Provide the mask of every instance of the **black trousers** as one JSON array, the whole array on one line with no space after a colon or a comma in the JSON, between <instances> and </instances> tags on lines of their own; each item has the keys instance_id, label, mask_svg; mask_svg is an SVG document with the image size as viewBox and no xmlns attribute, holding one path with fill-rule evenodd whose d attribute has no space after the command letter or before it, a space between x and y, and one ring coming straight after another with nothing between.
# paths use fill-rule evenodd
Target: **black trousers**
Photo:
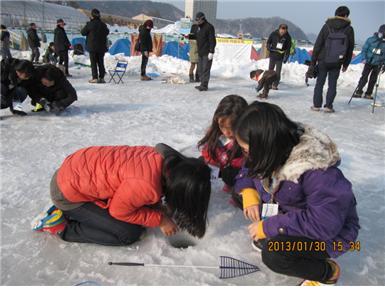
<instances>
[{"instance_id":1,"label":"black trousers","mask_svg":"<svg viewBox=\"0 0 385 289\"><path fill-rule=\"evenodd\" d=\"M323 246L316 247L316 241L303 237L297 237L281 235L268 240L264 244L262 251L262 260L267 267L277 273L314 281L326 282L333 274L331 267L327 261L330 257L326 251L319 250Z\"/></svg>"},{"instance_id":2,"label":"black trousers","mask_svg":"<svg viewBox=\"0 0 385 289\"><path fill-rule=\"evenodd\" d=\"M269 70L275 70L277 74L277 78L273 83L274 86L278 86L279 83L281 78L281 73L283 62L283 60L281 60L270 57L269 62Z\"/></svg>"},{"instance_id":3,"label":"black trousers","mask_svg":"<svg viewBox=\"0 0 385 289\"><path fill-rule=\"evenodd\" d=\"M100 53L94 52L90 52L89 54L90 58L92 74L92 77L93 79L104 78L105 74L104 57L105 53L104 52Z\"/></svg>"},{"instance_id":4,"label":"black trousers","mask_svg":"<svg viewBox=\"0 0 385 289\"><path fill-rule=\"evenodd\" d=\"M59 65L63 65L65 68L65 74L68 75L69 73L68 67L69 59L68 54L68 50L64 50L66 51L60 51L58 52L59 60Z\"/></svg>"},{"instance_id":5,"label":"black trousers","mask_svg":"<svg viewBox=\"0 0 385 289\"><path fill-rule=\"evenodd\" d=\"M72 210L64 211L63 212L69 224L61 235L62 239L69 242L92 243L109 246L121 246L128 245L138 240L144 230L144 227L134 224L130 224L113 218L106 209L103 209L92 203L86 203L81 206Z\"/></svg>"},{"instance_id":6,"label":"black trousers","mask_svg":"<svg viewBox=\"0 0 385 289\"><path fill-rule=\"evenodd\" d=\"M210 73L213 61L208 59L208 55L204 55L206 56L199 56L198 59L198 67L197 69L199 77L201 82L201 86L207 88L208 88L208 84L210 79Z\"/></svg>"},{"instance_id":7,"label":"black trousers","mask_svg":"<svg viewBox=\"0 0 385 289\"><path fill-rule=\"evenodd\" d=\"M148 63L148 59L150 59L146 56L145 55L143 51L142 53L141 69L141 76L145 76L146 74L146 67Z\"/></svg>"},{"instance_id":8,"label":"black trousers","mask_svg":"<svg viewBox=\"0 0 385 289\"><path fill-rule=\"evenodd\" d=\"M373 92L374 87L377 81L378 76L380 71L380 66L378 65L371 65L366 63L363 70L357 89L357 92L361 94L363 93L363 89L367 83L369 78L369 82L368 84L366 94L370 96Z\"/></svg>"},{"instance_id":9,"label":"black trousers","mask_svg":"<svg viewBox=\"0 0 385 289\"><path fill-rule=\"evenodd\" d=\"M3 84L1 84L1 109L7 108L9 107L12 111L13 106L13 103L16 102L22 103L27 97L27 92L25 88L21 87L16 87L11 90L10 90Z\"/></svg>"},{"instance_id":10,"label":"black trousers","mask_svg":"<svg viewBox=\"0 0 385 289\"><path fill-rule=\"evenodd\" d=\"M32 47L31 50L32 50L31 57L31 62L39 62L40 52L39 53L39 48L37 47Z\"/></svg>"},{"instance_id":11,"label":"black trousers","mask_svg":"<svg viewBox=\"0 0 385 289\"><path fill-rule=\"evenodd\" d=\"M340 73L341 66L327 67L325 64L321 63L318 66L318 74L316 84L314 90L313 101L314 107L321 108L323 101L323 88L327 77L328 79L328 88L326 98L326 103L323 107L333 108L333 103L337 93L337 83Z\"/></svg>"}]
</instances>

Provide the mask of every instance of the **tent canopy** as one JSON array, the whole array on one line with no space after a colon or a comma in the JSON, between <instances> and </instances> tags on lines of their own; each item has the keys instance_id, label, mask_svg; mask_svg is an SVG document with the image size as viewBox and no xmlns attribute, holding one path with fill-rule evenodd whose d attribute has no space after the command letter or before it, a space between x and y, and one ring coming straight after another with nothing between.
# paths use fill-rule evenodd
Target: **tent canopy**
<instances>
[{"instance_id":1,"label":"tent canopy","mask_svg":"<svg viewBox=\"0 0 385 289\"><path fill-rule=\"evenodd\" d=\"M125 38L123 39L119 39L110 47L109 52L112 56L113 55L120 53L124 53L125 56L130 56L131 48L131 41Z\"/></svg>"},{"instance_id":2,"label":"tent canopy","mask_svg":"<svg viewBox=\"0 0 385 289\"><path fill-rule=\"evenodd\" d=\"M73 47L77 44L83 45L82 46L84 51L88 51L86 49L86 39L83 37L76 37L72 39L71 42L72 47Z\"/></svg>"}]
</instances>

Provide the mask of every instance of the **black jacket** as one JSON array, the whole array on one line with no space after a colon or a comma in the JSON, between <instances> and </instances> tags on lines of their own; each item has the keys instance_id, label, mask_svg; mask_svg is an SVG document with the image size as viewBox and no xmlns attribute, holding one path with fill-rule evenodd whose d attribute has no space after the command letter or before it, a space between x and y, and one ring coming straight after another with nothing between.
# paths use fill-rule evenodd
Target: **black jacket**
<instances>
[{"instance_id":1,"label":"black jacket","mask_svg":"<svg viewBox=\"0 0 385 289\"><path fill-rule=\"evenodd\" d=\"M81 31L81 35L86 36L86 46L88 51L94 53L103 53L107 51L107 36L109 32L107 25L98 18L94 18L85 25Z\"/></svg>"},{"instance_id":2,"label":"black jacket","mask_svg":"<svg viewBox=\"0 0 385 289\"><path fill-rule=\"evenodd\" d=\"M153 47L151 33L150 35L150 30L149 30L143 25L142 24L139 30L140 49L141 52L146 52L144 51L152 52Z\"/></svg>"},{"instance_id":3,"label":"black jacket","mask_svg":"<svg viewBox=\"0 0 385 289\"><path fill-rule=\"evenodd\" d=\"M64 108L68 106L72 103L77 100L77 95L76 91L60 69L50 64L40 66L36 68L36 73L39 83L39 88L38 88L40 96L46 98L50 102L56 102L59 106ZM41 80L42 76L48 68L54 69L54 77L55 84L51 87L47 87L41 84Z\"/></svg>"},{"instance_id":4,"label":"black jacket","mask_svg":"<svg viewBox=\"0 0 385 289\"><path fill-rule=\"evenodd\" d=\"M62 51L66 51L70 49L71 44L64 29L64 28L57 26L54 31L54 42L55 52L57 53Z\"/></svg>"},{"instance_id":5,"label":"black jacket","mask_svg":"<svg viewBox=\"0 0 385 289\"><path fill-rule=\"evenodd\" d=\"M38 37L37 30L32 28L29 28L27 31L28 45L29 43L30 48L33 48L40 47L40 38Z\"/></svg>"},{"instance_id":6,"label":"black jacket","mask_svg":"<svg viewBox=\"0 0 385 289\"><path fill-rule=\"evenodd\" d=\"M198 49L198 55L201 56L206 56L210 53L214 53L216 44L215 31L214 27L209 22L205 21L202 25L199 25L199 28L196 34L197 45Z\"/></svg>"},{"instance_id":7,"label":"black jacket","mask_svg":"<svg viewBox=\"0 0 385 289\"><path fill-rule=\"evenodd\" d=\"M6 41L7 39L5 38L8 38L8 41L10 37L10 33L7 31L1 31L1 41Z\"/></svg>"},{"instance_id":8,"label":"black jacket","mask_svg":"<svg viewBox=\"0 0 385 289\"><path fill-rule=\"evenodd\" d=\"M195 40L196 40L196 36L199 29L199 26L197 24L193 24L191 27L190 32L188 35L188 39Z\"/></svg>"},{"instance_id":9,"label":"black jacket","mask_svg":"<svg viewBox=\"0 0 385 289\"><path fill-rule=\"evenodd\" d=\"M282 60L287 59L290 54L291 42L291 37L289 33L287 31L282 37L279 33L279 30L274 30L270 35L267 42L267 49L269 50L270 54L270 58L277 60Z\"/></svg>"},{"instance_id":10,"label":"black jacket","mask_svg":"<svg viewBox=\"0 0 385 289\"><path fill-rule=\"evenodd\" d=\"M342 63L344 67L348 67L351 61L353 53L355 41L354 38L354 32L353 28L349 19L336 16L328 19L324 25L319 33L313 49L312 58L312 64L314 65L318 62L322 62L325 56L325 42L329 33L328 25L333 30L340 30L345 29L345 33L348 38L348 48L345 56Z\"/></svg>"}]
</instances>

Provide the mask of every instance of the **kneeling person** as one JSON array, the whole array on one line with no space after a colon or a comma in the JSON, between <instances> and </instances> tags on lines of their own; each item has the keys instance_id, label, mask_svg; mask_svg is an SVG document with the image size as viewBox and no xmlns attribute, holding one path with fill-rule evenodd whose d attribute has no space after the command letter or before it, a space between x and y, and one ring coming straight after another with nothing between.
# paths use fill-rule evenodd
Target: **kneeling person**
<instances>
[{"instance_id":1,"label":"kneeling person","mask_svg":"<svg viewBox=\"0 0 385 289\"><path fill-rule=\"evenodd\" d=\"M259 69L250 72L250 78L257 81L258 83L258 87L257 85L256 89L258 93L263 87L263 92L258 95L259 98L268 98L268 94L274 82L278 81L278 74L273 70L265 70Z\"/></svg>"}]
</instances>

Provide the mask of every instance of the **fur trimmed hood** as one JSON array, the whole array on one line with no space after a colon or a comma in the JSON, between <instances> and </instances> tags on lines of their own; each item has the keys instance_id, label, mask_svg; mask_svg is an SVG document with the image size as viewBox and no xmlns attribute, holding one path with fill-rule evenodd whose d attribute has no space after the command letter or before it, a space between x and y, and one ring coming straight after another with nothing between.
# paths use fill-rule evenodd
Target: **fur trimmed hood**
<instances>
[{"instance_id":1,"label":"fur trimmed hood","mask_svg":"<svg viewBox=\"0 0 385 289\"><path fill-rule=\"evenodd\" d=\"M298 124L304 128L304 133L301 135L299 144L293 148L288 159L281 169L274 173L273 180L272 191L276 191L282 181L290 181L297 183L301 175L307 171L319 169L325 170L330 167L336 165L340 160L340 156L338 152L336 144L324 133L310 126Z\"/></svg>"}]
</instances>

